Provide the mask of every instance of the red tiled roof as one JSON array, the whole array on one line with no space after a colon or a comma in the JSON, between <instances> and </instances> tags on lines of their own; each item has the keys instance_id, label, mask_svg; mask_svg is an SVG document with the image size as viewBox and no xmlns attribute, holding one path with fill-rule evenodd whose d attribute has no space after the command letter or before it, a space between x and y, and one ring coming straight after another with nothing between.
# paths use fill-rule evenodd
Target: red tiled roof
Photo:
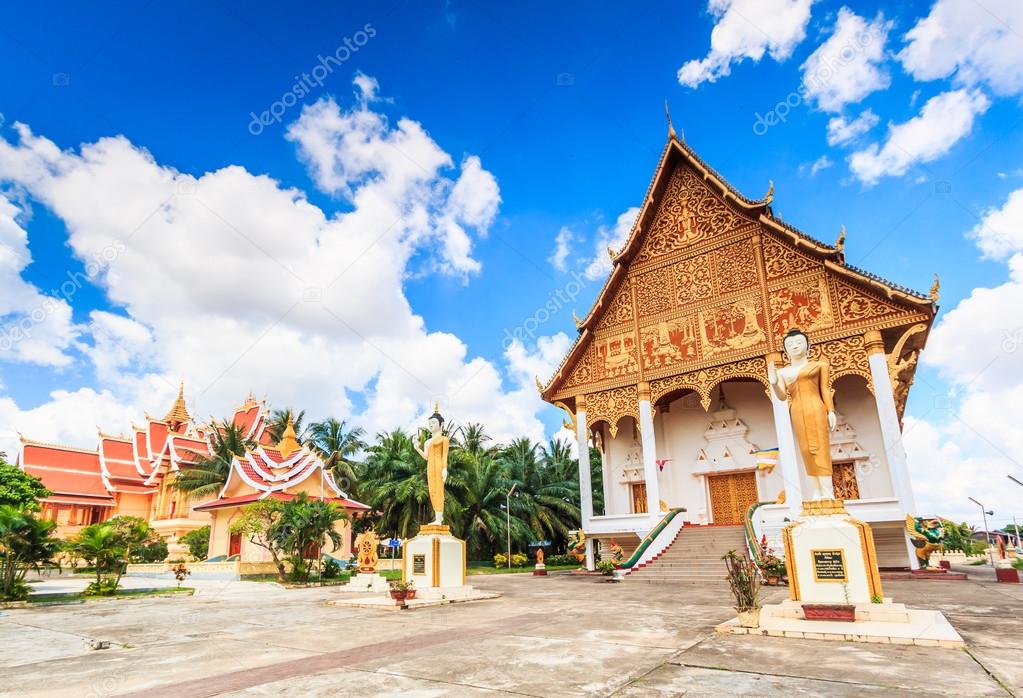
<instances>
[{"instance_id":1,"label":"red tiled roof","mask_svg":"<svg viewBox=\"0 0 1023 698\"><path fill-rule=\"evenodd\" d=\"M39 467L26 464L22 466L25 472L42 480L44 485L55 494L64 495L81 495L113 500L102 482L97 462L96 472L92 473L77 471L69 471L46 467Z\"/></svg>"},{"instance_id":2,"label":"red tiled roof","mask_svg":"<svg viewBox=\"0 0 1023 698\"><path fill-rule=\"evenodd\" d=\"M281 492L272 492L264 497L259 493L255 493L222 499L212 500L193 507L194 511L205 511L234 506L238 506L255 502L261 499L271 499L279 501L290 501L298 497L297 495ZM351 510L369 510L368 506L356 501L345 498L335 497L324 497L324 501L330 502ZM319 499L317 496L309 499Z\"/></svg>"},{"instance_id":3,"label":"red tiled roof","mask_svg":"<svg viewBox=\"0 0 1023 698\"><path fill-rule=\"evenodd\" d=\"M54 467L85 472L99 472L98 463L99 456L97 451L89 451L56 445L48 445L26 442L23 447L23 453L22 462L29 465L48 467Z\"/></svg>"}]
</instances>

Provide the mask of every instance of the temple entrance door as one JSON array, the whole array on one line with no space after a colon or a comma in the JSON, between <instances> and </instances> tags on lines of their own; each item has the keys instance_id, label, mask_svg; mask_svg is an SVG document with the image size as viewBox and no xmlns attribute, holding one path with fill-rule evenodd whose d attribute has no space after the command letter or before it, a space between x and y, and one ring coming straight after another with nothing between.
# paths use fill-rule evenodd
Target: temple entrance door
<instances>
[{"instance_id":1,"label":"temple entrance door","mask_svg":"<svg viewBox=\"0 0 1023 698\"><path fill-rule=\"evenodd\" d=\"M230 537L228 556L240 555L241 549L242 536L241 533L232 533Z\"/></svg>"},{"instance_id":2,"label":"temple entrance door","mask_svg":"<svg viewBox=\"0 0 1023 698\"><path fill-rule=\"evenodd\" d=\"M707 476L712 512L712 520L714 524L743 524L748 508L758 501L758 497L755 472L746 472Z\"/></svg>"},{"instance_id":3,"label":"temple entrance door","mask_svg":"<svg viewBox=\"0 0 1023 698\"><path fill-rule=\"evenodd\" d=\"M630 485L633 513L647 513L647 495L646 484L645 483L634 483Z\"/></svg>"}]
</instances>

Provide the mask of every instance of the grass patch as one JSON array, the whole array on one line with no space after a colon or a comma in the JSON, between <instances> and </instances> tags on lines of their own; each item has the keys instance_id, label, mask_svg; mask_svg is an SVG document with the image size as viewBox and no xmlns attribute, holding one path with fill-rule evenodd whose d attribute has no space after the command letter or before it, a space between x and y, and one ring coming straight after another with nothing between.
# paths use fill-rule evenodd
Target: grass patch
<instances>
[{"instance_id":1,"label":"grass patch","mask_svg":"<svg viewBox=\"0 0 1023 698\"><path fill-rule=\"evenodd\" d=\"M467 567L467 575L480 575L518 573L531 573L535 569L533 566L508 568L504 567L497 568L492 565L488 566L471 566ZM546 565L548 571L580 569L581 565Z\"/></svg>"},{"instance_id":2,"label":"grass patch","mask_svg":"<svg viewBox=\"0 0 1023 698\"><path fill-rule=\"evenodd\" d=\"M982 559L973 561L967 563L967 565L972 566L978 566L985 565L989 562L985 559Z\"/></svg>"},{"instance_id":3,"label":"grass patch","mask_svg":"<svg viewBox=\"0 0 1023 698\"><path fill-rule=\"evenodd\" d=\"M61 593L34 595L26 599L30 603L42 603L87 600L101 600L125 598L137 598L180 594L193 595L196 589L189 587L168 587L166 588L129 589L120 589L112 596L87 596L79 592L71 593Z\"/></svg>"}]
</instances>

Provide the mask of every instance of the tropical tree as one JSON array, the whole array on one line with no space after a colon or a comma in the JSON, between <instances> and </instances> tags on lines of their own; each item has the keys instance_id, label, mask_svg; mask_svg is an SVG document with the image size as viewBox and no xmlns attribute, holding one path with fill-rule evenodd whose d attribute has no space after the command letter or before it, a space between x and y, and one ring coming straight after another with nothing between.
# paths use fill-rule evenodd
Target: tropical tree
<instances>
[{"instance_id":1,"label":"tropical tree","mask_svg":"<svg viewBox=\"0 0 1023 698\"><path fill-rule=\"evenodd\" d=\"M159 537L150 527L147 521L139 517L121 515L112 518L105 523L114 529L124 550L124 560L131 561L136 556L147 546L157 541Z\"/></svg>"},{"instance_id":2,"label":"tropical tree","mask_svg":"<svg viewBox=\"0 0 1023 698\"><path fill-rule=\"evenodd\" d=\"M39 519L30 511L6 504L0 504L0 599L7 600L26 598L29 590L23 579L28 570L37 569L44 563L48 562L60 551L60 542L52 535L57 523Z\"/></svg>"},{"instance_id":3,"label":"tropical tree","mask_svg":"<svg viewBox=\"0 0 1023 698\"><path fill-rule=\"evenodd\" d=\"M479 423L470 423L456 429L452 439L452 447L461 451L473 459L478 460L493 451L494 447L486 445L492 441L491 437L487 434L483 425Z\"/></svg>"},{"instance_id":4,"label":"tropical tree","mask_svg":"<svg viewBox=\"0 0 1023 698\"><path fill-rule=\"evenodd\" d=\"M460 453L449 459L448 487L450 507L449 520L455 535L465 540L469 556L473 559L488 559L495 550L504 550L510 529L512 544L522 548L527 544L531 536L530 526L519 516L519 496L512 497L512 512L510 518L506 509L507 494L513 483L507 478L502 464L488 454L476 458Z\"/></svg>"},{"instance_id":5,"label":"tropical tree","mask_svg":"<svg viewBox=\"0 0 1023 698\"><path fill-rule=\"evenodd\" d=\"M337 484L351 496L356 496L357 486L361 474L360 470L361 464L353 458L366 449L365 432L362 428L357 427L349 429L345 420L339 420L335 418L328 418L322 421L310 424L306 432L306 444L317 453L324 462L327 470L331 472Z\"/></svg>"},{"instance_id":6,"label":"tropical tree","mask_svg":"<svg viewBox=\"0 0 1023 698\"><path fill-rule=\"evenodd\" d=\"M211 529L210 525L207 525L188 532L181 537L181 542L189 548L190 555L197 560L201 561L208 558L209 540Z\"/></svg>"},{"instance_id":7,"label":"tropical tree","mask_svg":"<svg viewBox=\"0 0 1023 698\"><path fill-rule=\"evenodd\" d=\"M562 474L548 467L545 461L537 457L542 450L527 438L518 438L502 451L501 458L506 467L509 480L516 484L520 495L513 503L512 511L525 521L537 538L567 539L569 530L579 526L580 514L578 503L578 479L560 479Z\"/></svg>"},{"instance_id":8,"label":"tropical tree","mask_svg":"<svg viewBox=\"0 0 1023 698\"><path fill-rule=\"evenodd\" d=\"M82 559L95 568L96 583L89 588L96 593L113 593L119 585L125 559L125 545L116 528L108 523L100 523L84 527L78 534L67 543L68 551L77 557ZM116 577L104 584L103 574L116 573Z\"/></svg>"},{"instance_id":9,"label":"tropical tree","mask_svg":"<svg viewBox=\"0 0 1023 698\"><path fill-rule=\"evenodd\" d=\"M376 443L369 447L364 467L364 474L360 487L360 494L369 505L380 513L376 530L382 534L393 534L401 538L407 538L416 534L421 524L432 520L425 463L415 450L410 436L400 429L390 432L377 433Z\"/></svg>"},{"instance_id":10,"label":"tropical tree","mask_svg":"<svg viewBox=\"0 0 1023 698\"><path fill-rule=\"evenodd\" d=\"M284 562L286 551L282 546L278 526L283 515L284 504L278 500L266 499L252 503L244 508L241 515L231 523L229 533L246 536L251 543L268 551L277 571L278 581L282 582L286 581L286 568Z\"/></svg>"},{"instance_id":11,"label":"tropical tree","mask_svg":"<svg viewBox=\"0 0 1023 698\"><path fill-rule=\"evenodd\" d=\"M284 503L279 521L274 527L272 534L292 564L292 576L297 581L308 582L310 569L306 561L310 556L312 547L316 546L318 558L325 542L329 541L335 550L343 546L343 538L335 528L336 522L348 519L348 514L341 508L330 502L318 499L310 499L306 493L302 493L296 498Z\"/></svg>"},{"instance_id":12,"label":"tropical tree","mask_svg":"<svg viewBox=\"0 0 1023 698\"><path fill-rule=\"evenodd\" d=\"M305 411L303 410L297 412L289 408L273 410L266 422L266 431L272 438L275 443L280 441L290 419L292 422L294 430L300 441L305 441L303 429L303 424L305 416Z\"/></svg>"},{"instance_id":13,"label":"tropical tree","mask_svg":"<svg viewBox=\"0 0 1023 698\"><path fill-rule=\"evenodd\" d=\"M19 467L6 463L0 451L0 505L8 505L37 512L40 508L39 500L52 494L43 484L41 480L24 472Z\"/></svg>"},{"instance_id":14,"label":"tropical tree","mask_svg":"<svg viewBox=\"0 0 1023 698\"><path fill-rule=\"evenodd\" d=\"M219 423L215 422L209 441L211 448L210 455L202 457L197 456L186 467L179 470L172 485L177 490L184 493L187 499L199 499L215 497L223 487L229 475L233 458L244 455L246 449L256 446L253 442L246 439L243 429L229 420L224 420Z\"/></svg>"}]
</instances>

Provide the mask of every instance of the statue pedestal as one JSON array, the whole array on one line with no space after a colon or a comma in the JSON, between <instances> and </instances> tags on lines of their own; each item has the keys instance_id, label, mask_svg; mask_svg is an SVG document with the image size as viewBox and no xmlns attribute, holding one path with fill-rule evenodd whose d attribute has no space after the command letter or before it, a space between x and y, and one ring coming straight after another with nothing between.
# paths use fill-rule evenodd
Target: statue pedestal
<instances>
[{"instance_id":1,"label":"statue pedestal","mask_svg":"<svg viewBox=\"0 0 1023 698\"><path fill-rule=\"evenodd\" d=\"M351 578L348 584L341 587L342 590L347 591L376 592L380 591L387 592L390 588L388 580L378 573L371 573L359 572Z\"/></svg>"},{"instance_id":2,"label":"statue pedestal","mask_svg":"<svg viewBox=\"0 0 1023 698\"><path fill-rule=\"evenodd\" d=\"M421 527L419 533L403 545L403 581L413 581L418 598L457 598L473 595L472 587L466 585L466 561L465 542L451 535L447 525L427 525Z\"/></svg>"},{"instance_id":3,"label":"statue pedestal","mask_svg":"<svg viewBox=\"0 0 1023 698\"><path fill-rule=\"evenodd\" d=\"M871 529L867 524L851 517L840 500L805 501L802 515L782 529L791 600L805 603L822 604L867 604L883 597L883 593Z\"/></svg>"}]
</instances>

